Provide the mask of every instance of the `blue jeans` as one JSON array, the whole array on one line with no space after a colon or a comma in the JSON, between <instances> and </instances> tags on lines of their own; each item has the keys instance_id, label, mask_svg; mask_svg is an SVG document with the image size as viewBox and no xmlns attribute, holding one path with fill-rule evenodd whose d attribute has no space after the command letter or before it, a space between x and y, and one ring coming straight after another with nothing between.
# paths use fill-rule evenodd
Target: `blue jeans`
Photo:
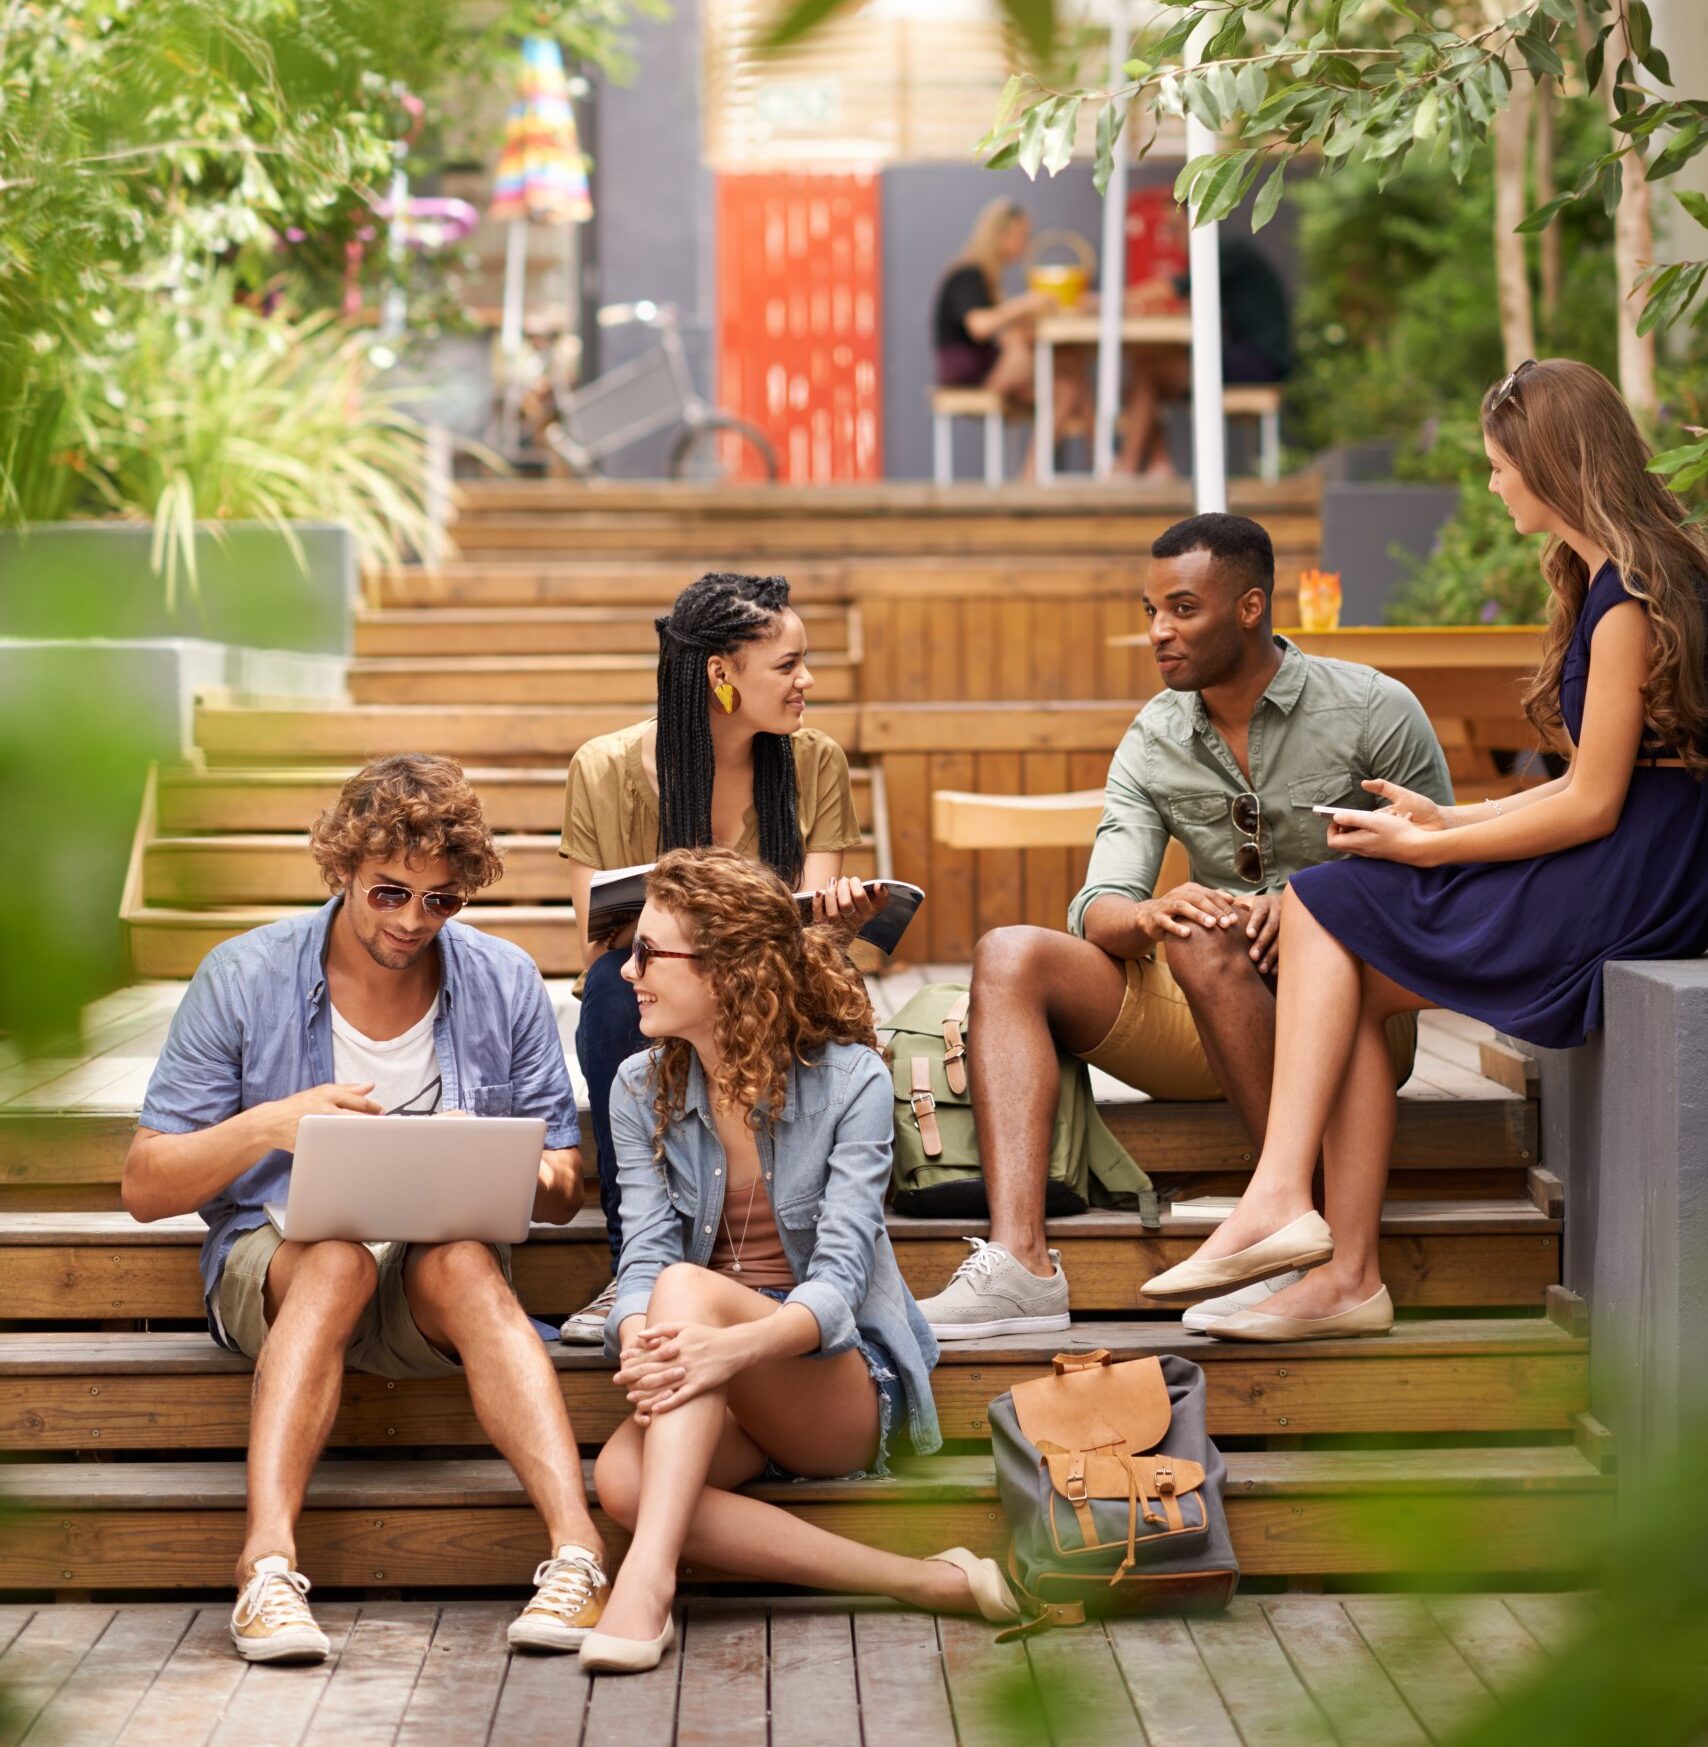
<instances>
[{"instance_id":1,"label":"blue jeans","mask_svg":"<svg viewBox=\"0 0 1708 1747\"><path fill-rule=\"evenodd\" d=\"M621 1247L620 1198L609 1114L611 1089L622 1062L650 1045L639 1029L638 1004L632 988L620 975L630 956L627 948L605 952L588 970L584 984L575 1041L577 1057L588 1086L589 1110L597 1156L601 1204L607 1229L614 1276Z\"/></svg>"}]
</instances>

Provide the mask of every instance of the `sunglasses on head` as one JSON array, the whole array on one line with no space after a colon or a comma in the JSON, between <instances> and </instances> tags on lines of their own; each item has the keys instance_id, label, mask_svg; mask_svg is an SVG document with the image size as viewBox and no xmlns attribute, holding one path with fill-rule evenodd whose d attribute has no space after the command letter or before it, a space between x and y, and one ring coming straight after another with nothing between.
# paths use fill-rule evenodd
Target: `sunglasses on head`
<instances>
[{"instance_id":1,"label":"sunglasses on head","mask_svg":"<svg viewBox=\"0 0 1708 1747\"><path fill-rule=\"evenodd\" d=\"M1488 409L1491 413L1498 410L1515 395L1524 372L1535 367L1537 360L1527 359L1520 362L1496 387L1491 397ZM1518 401L1517 405L1523 410L1523 401Z\"/></svg>"},{"instance_id":2,"label":"sunglasses on head","mask_svg":"<svg viewBox=\"0 0 1708 1747\"><path fill-rule=\"evenodd\" d=\"M1261 846L1261 806L1256 794L1247 792L1233 798L1230 807L1233 825L1246 841L1240 842L1235 855L1235 867L1240 877L1249 883L1258 884L1264 879L1264 864Z\"/></svg>"},{"instance_id":3,"label":"sunglasses on head","mask_svg":"<svg viewBox=\"0 0 1708 1747\"><path fill-rule=\"evenodd\" d=\"M407 907L412 897L419 896L425 913L438 920L446 920L456 915L467 901L461 894L439 891L417 892L412 888L397 883L381 882L366 886L358 878L355 882L363 892L370 908L383 912L395 912Z\"/></svg>"},{"instance_id":4,"label":"sunglasses on head","mask_svg":"<svg viewBox=\"0 0 1708 1747\"><path fill-rule=\"evenodd\" d=\"M634 939L631 951L636 977L644 977L652 959L668 959L699 960L703 955L699 953L662 949L653 945L643 937L638 936Z\"/></svg>"}]
</instances>

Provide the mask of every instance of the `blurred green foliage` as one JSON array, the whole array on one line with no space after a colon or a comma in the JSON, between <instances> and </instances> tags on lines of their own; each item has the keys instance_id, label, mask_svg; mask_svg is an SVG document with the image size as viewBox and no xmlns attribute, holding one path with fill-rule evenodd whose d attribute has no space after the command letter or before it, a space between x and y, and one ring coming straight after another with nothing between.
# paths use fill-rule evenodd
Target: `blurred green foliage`
<instances>
[{"instance_id":1,"label":"blurred green foliage","mask_svg":"<svg viewBox=\"0 0 1708 1747\"><path fill-rule=\"evenodd\" d=\"M574 58L616 63L630 0L338 0L38 0L0 13L0 521L15 523L110 510L152 519L168 480L139 481L127 442L126 406L167 399L172 373L140 383L138 369L165 354L145 343L150 332L233 356L233 372L266 364L270 350L257 327L217 314L210 294L222 284L238 298L312 316L335 295L339 280L324 271L362 227L378 232L368 254L374 272L385 272L384 227L369 207L385 190L413 123L403 98L420 97L432 113L460 108L454 94L470 86L514 84L514 48L522 33L553 34ZM276 406L232 405L226 426L205 425L202 442L262 440ZM387 519L377 479L368 523ZM110 463L92 452L101 437L115 445ZM298 249L280 246L288 232L303 233ZM197 512L220 514L216 493Z\"/></svg>"}]
</instances>

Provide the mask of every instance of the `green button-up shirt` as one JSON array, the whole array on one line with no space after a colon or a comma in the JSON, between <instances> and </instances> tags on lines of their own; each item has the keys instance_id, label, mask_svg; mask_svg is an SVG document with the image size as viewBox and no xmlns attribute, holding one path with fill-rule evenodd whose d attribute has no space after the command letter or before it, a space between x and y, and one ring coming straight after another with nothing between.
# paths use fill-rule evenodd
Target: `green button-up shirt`
<instances>
[{"instance_id":1,"label":"green button-up shirt","mask_svg":"<svg viewBox=\"0 0 1708 1747\"><path fill-rule=\"evenodd\" d=\"M1360 785L1364 778L1383 778L1447 805L1454 800L1446 760L1424 711L1409 688L1372 667L1306 654L1279 636L1283 657L1275 677L1254 710L1248 736L1249 784L1196 692L1164 691L1146 704L1116 749L1084 887L1070 905L1068 927L1081 936L1088 906L1106 892L1143 902L1152 896L1169 838L1178 839L1188 852L1193 880L1207 886L1245 892L1280 890L1300 869L1335 858L1326 842L1328 819L1310 811L1317 804L1368 809L1383 804ZM1244 838L1231 821L1232 802L1247 791L1259 797L1264 879L1258 885L1239 877L1234 860Z\"/></svg>"}]
</instances>

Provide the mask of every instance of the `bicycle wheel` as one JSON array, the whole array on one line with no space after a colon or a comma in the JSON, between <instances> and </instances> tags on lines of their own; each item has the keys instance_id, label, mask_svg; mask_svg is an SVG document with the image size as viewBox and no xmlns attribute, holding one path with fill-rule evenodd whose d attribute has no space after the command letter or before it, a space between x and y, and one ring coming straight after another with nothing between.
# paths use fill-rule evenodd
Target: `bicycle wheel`
<instances>
[{"instance_id":1,"label":"bicycle wheel","mask_svg":"<svg viewBox=\"0 0 1708 1747\"><path fill-rule=\"evenodd\" d=\"M752 424L728 414L715 413L684 429L672 447L668 467L670 478L715 483L755 478L756 469L765 482L776 482L779 470L775 450L766 435Z\"/></svg>"}]
</instances>

